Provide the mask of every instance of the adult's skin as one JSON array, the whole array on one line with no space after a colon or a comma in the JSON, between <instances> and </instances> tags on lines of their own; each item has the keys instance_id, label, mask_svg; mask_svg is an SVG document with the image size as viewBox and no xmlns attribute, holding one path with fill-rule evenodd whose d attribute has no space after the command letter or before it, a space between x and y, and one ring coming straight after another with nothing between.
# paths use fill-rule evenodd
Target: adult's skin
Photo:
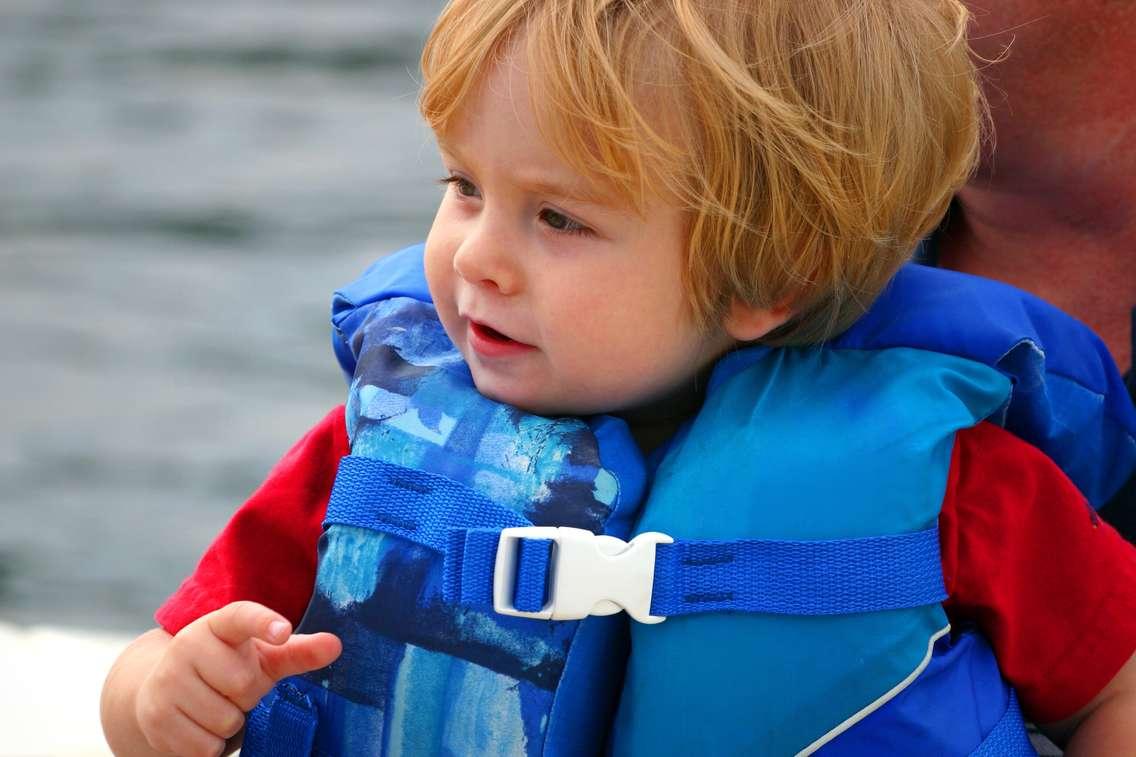
<instances>
[{"instance_id":1,"label":"adult's skin","mask_svg":"<svg viewBox=\"0 0 1136 757\"><path fill-rule=\"evenodd\" d=\"M1136 73L1136 3L1109 0L967 0L975 18L970 44L985 59L1005 58L984 68L985 91L991 106L996 144L984 157L977 175L961 192L938 251L942 266L1003 280L1034 293L1084 321L1102 337L1123 372L1131 367L1131 311L1136 302Z\"/></svg>"},{"instance_id":2,"label":"adult's skin","mask_svg":"<svg viewBox=\"0 0 1136 757\"><path fill-rule=\"evenodd\" d=\"M983 67L984 89L991 107L995 136L974 179L959 193L946 228L938 240L939 265L1002 280L1036 294L1083 321L1100 335L1132 388L1132 325L1136 294L1136 73L1136 2L1109 0L966 0L975 17L970 42L980 56L999 62ZM1132 541L1136 541L1136 477L1100 512Z\"/></svg>"}]
</instances>

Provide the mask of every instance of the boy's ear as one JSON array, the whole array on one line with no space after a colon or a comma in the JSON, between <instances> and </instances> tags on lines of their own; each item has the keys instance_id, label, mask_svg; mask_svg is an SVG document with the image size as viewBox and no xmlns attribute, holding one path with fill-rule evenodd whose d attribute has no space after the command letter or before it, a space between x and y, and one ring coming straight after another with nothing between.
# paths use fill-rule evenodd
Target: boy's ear
<instances>
[{"instance_id":1,"label":"boy's ear","mask_svg":"<svg viewBox=\"0 0 1136 757\"><path fill-rule=\"evenodd\" d=\"M787 304L778 305L772 308L762 308L748 305L735 297L723 322L723 326L730 337L740 342L748 342L756 340L788 321L793 313L792 308Z\"/></svg>"}]
</instances>

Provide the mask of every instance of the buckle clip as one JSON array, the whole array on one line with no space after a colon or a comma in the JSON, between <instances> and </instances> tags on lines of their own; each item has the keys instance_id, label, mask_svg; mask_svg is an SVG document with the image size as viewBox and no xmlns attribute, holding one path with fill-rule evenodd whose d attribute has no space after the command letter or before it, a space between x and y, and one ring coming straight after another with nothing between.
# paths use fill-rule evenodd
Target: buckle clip
<instances>
[{"instance_id":1,"label":"buckle clip","mask_svg":"<svg viewBox=\"0 0 1136 757\"><path fill-rule=\"evenodd\" d=\"M659 623L667 618L650 614L654 574L656 545L673 543L673 537L657 532L645 532L626 542L618 538L571 527L546 527L529 526L502 529L499 539L493 576L493 601L495 613L536 619L569 620L581 619L589 615L609 615L624 610L636 621L647 624ZM550 540L555 543L549 566L548 601L539 612L518 611L513 605L519 544L522 539Z\"/></svg>"}]
</instances>

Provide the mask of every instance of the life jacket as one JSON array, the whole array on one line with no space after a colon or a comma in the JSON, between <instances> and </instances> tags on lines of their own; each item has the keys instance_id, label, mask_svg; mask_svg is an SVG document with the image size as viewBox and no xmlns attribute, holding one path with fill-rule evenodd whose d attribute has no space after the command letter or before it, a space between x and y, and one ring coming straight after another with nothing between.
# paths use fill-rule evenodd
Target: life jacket
<instances>
[{"instance_id":1,"label":"life jacket","mask_svg":"<svg viewBox=\"0 0 1136 757\"><path fill-rule=\"evenodd\" d=\"M298 631L335 631L344 642L344 654L328 668L285 680L249 715L243 754L660 754L930 753L1032 754L1013 692L1001 679L993 653L980 634L948 627L936 525L955 432L985 419L997 421L1051 456L1096 506L1108 498L1136 468L1136 417L1104 347L1081 325L1018 290L962 275L908 265L856 326L822 349L747 349L732 353L716 365L702 410L673 439L650 474L621 419L543 418L482 398L428 303L420 245L389 256L335 296L332 343L351 385L346 415L353 453L342 461L319 545L319 567L313 598ZM620 607L634 617L630 658Z\"/></svg>"}]
</instances>

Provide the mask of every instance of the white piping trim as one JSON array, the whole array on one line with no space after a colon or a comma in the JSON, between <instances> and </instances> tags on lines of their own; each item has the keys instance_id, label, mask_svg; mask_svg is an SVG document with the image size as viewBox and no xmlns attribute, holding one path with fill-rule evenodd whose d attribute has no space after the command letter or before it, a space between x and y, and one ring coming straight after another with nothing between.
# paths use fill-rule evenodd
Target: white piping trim
<instances>
[{"instance_id":1,"label":"white piping trim","mask_svg":"<svg viewBox=\"0 0 1136 757\"><path fill-rule=\"evenodd\" d=\"M797 753L796 757L802 757L810 755L882 706L906 688L920 675L930 662L933 652L933 648L936 642L950 631L950 624L930 637L926 654L922 661L910 674L891 689L873 702L857 712Z\"/></svg>"}]
</instances>

